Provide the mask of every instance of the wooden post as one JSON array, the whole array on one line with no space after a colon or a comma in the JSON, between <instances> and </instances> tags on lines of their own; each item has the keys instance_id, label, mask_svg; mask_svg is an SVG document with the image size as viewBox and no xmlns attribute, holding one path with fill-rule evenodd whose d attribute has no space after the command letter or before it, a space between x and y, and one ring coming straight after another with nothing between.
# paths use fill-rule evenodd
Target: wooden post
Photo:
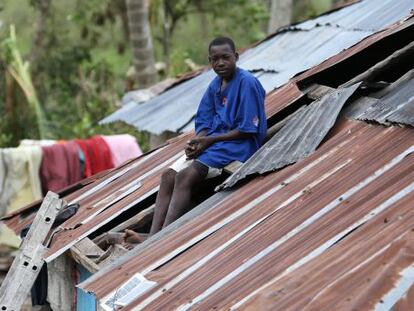
<instances>
[{"instance_id":1,"label":"wooden post","mask_svg":"<svg viewBox=\"0 0 414 311\"><path fill-rule=\"evenodd\" d=\"M48 234L57 215L64 205L64 201L59 199L58 195L52 192L48 192L40 208L20 249L20 253L15 259L0 289L0 311L20 310L44 263L44 255L47 250L47 245L44 245Z\"/></svg>"}]
</instances>

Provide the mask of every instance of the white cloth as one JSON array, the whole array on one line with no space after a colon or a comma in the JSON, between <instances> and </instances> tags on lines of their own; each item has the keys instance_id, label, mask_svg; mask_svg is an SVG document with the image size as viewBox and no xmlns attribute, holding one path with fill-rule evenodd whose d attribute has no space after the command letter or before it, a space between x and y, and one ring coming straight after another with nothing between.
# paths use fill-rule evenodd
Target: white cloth
<instances>
[{"instance_id":1,"label":"white cloth","mask_svg":"<svg viewBox=\"0 0 414 311\"><path fill-rule=\"evenodd\" d=\"M195 160L188 160L186 159L186 155L184 155L181 157L168 168L170 168L177 172L178 172L190 166ZM218 176L222 174L222 169L221 169L210 167L202 163L204 165L208 167L208 173L206 177L206 179L213 178Z\"/></svg>"},{"instance_id":2,"label":"white cloth","mask_svg":"<svg viewBox=\"0 0 414 311\"><path fill-rule=\"evenodd\" d=\"M42 151L40 146L30 146L25 147L2 149L2 156L6 170L5 180L0 197L0 209L6 213L16 210L42 197L41 186L39 172L42 155ZM20 239L9 229L1 225L0 243L15 247L19 247L20 243Z\"/></svg>"},{"instance_id":3,"label":"white cloth","mask_svg":"<svg viewBox=\"0 0 414 311\"><path fill-rule=\"evenodd\" d=\"M3 209L6 205L7 212L13 211L26 205L42 197L41 184L39 174L39 172L42 156L41 146L24 146L26 147L11 148L3 149L3 158L7 173L5 179L4 186L0 199L0 204Z\"/></svg>"},{"instance_id":4,"label":"white cloth","mask_svg":"<svg viewBox=\"0 0 414 311\"><path fill-rule=\"evenodd\" d=\"M39 140L23 139L22 141L21 139L19 146L49 146L54 144L57 142L54 140Z\"/></svg>"}]
</instances>

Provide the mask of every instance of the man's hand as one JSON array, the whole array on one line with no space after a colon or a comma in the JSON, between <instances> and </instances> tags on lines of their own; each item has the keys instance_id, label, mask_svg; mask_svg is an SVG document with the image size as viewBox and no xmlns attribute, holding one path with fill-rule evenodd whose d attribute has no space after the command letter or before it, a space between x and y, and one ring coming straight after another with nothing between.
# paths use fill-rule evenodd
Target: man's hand
<instances>
[{"instance_id":1,"label":"man's hand","mask_svg":"<svg viewBox=\"0 0 414 311\"><path fill-rule=\"evenodd\" d=\"M185 149L185 153L188 159L193 159L197 157L206 149L211 145L217 142L224 141L243 139L250 139L254 135L251 133L240 132L236 129L223 134L218 135L214 136L205 136L207 131L203 131L200 133L201 135L194 138L187 142Z\"/></svg>"},{"instance_id":2,"label":"man's hand","mask_svg":"<svg viewBox=\"0 0 414 311\"><path fill-rule=\"evenodd\" d=\"M188 141L186 146L185 151L187 158L188 159L193 159L197 157L206 149L210 146L212 142L209 137L204 136L202 137L197 137L189 141Z\"/></svg>"}]
</instances>

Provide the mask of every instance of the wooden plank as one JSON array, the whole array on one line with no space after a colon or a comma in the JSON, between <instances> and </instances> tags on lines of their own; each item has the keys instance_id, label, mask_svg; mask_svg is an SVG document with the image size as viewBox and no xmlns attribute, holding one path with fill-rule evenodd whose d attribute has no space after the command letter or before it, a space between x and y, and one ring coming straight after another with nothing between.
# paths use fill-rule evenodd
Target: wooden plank
<instances>
[{"instance_id":1,"label":"wooden plank","mask_svg":"<svg viewBox=\"0 0 414 311\"><path fill-rule=\"evenodd\" d=\"M84 254L82 250L78 249L75 244L75 246L71 247L70 250L72 257L76 262L80 264L88 270L89 272L94 273L98 271L99 270L99 266L95 263L94 259L88 257ZM102 254L104 253L102 250Z\"/></svg>"},{"instance_id":2,"label":"wooden plank","mask_svg":"<svg viewBox=\"0 0 414 311\"><path fill-rule=\"evenodd\" d=\"M72 273L73 273L72 268L74 264L71 258L65 253L57 258L53 261L47 264L48 272L48 287L47 300L49 303L52 310L66 311L70 311L76 309L74 300L75 290Z\"/></svg>"},{"instance_id":3,"label":"wooden plank","mask_svg":"<svg viewBox=\"0 0 414 311\"><path fill-rule=\"evenodd\" d=\"M32 252L35 254L28 258L22 251L14 261L11 268L2 285L5 289L3 294L0 298L0 310L20 310L26 299L37 277L44 262L43 256L48 249L42 245L40 245ZM11 277L7 276L11 275Z\"/></svg>"},{"instance_id":4,"label":"wooden plank","mask_svg":"<svg viewBox=\"0 0 414 311\"><path fill-rule=\"evenodd\" d=\"M48 192L37 214L21 247L21 251L14 261L0 289L0 310L20 310L44 262L44 258L47 248L44 244L47 238L47 236L58 213L63 207L64 201L59 199L58 195L52 192Z\"/></svg>"},{"instance_id":5,"label":"wooden plank","mask_svg":"<svg viewBox=\"0 0 414 311\"><path fill-rule=\"evenodd\" d=\"M104 252L100 247L91 240L88 238L84 238L71 248L75 248L86 256L90 258L99 258Z\"/></svg>"},{"instance_id":6,"label":"wooden plank","mask_svg":"<svg viewBox=\"0 0 414 311\"><path fill-rule=\"evenodd\" d=\"M93 241L95 243L99 246L103 248L108 248L105 246L113 244L118 244L122 242L123 234L125 233L121 232L109 231L95 238ZM102 257L102 256L103 255L99 256Z\"/></svg>"},{"instance_id":7,"label":"wooden plank","mask_svg":"<svg viewBox=\"0 0 414 311\"><path fill-rule=\"evenodd\" d=\"M226 166L224 167L224 171L228 173L233 174L242 164L243 166L243 163L239 161L234 161L232 162Z\"/></svg>"},{"instance_id":8,"label":"wooden plank","mask_svg":"<svg viewBox=\"0 0 414 311\"><path fill-rule=\"evenodd\" d=\"M122 246L118 244L114 244L116 245L112 245L110 249L109 255L99 263L99 267L101 268L104 267L113 262L123 255L129 251Z\"/></svg>"}]
</instances>

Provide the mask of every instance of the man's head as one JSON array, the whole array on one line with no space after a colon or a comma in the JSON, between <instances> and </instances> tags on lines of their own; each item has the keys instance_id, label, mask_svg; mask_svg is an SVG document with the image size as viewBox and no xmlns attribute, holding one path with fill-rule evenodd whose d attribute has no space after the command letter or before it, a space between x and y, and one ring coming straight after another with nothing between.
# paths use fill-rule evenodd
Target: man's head
<instances>
[{"instance_id":1,"label":"man's head","mask_svg":"<svg viewBox=\"0 0 414 311\"><path fill-rule=\"evenodd\" d=\"M236 69L236 62L239 56L235 49L235 45L232 39L225 37L218 37L211 41L209 45L209 61L215 73L224 79L227 80L231 79Z\"/></svg>"}]
</instances>

